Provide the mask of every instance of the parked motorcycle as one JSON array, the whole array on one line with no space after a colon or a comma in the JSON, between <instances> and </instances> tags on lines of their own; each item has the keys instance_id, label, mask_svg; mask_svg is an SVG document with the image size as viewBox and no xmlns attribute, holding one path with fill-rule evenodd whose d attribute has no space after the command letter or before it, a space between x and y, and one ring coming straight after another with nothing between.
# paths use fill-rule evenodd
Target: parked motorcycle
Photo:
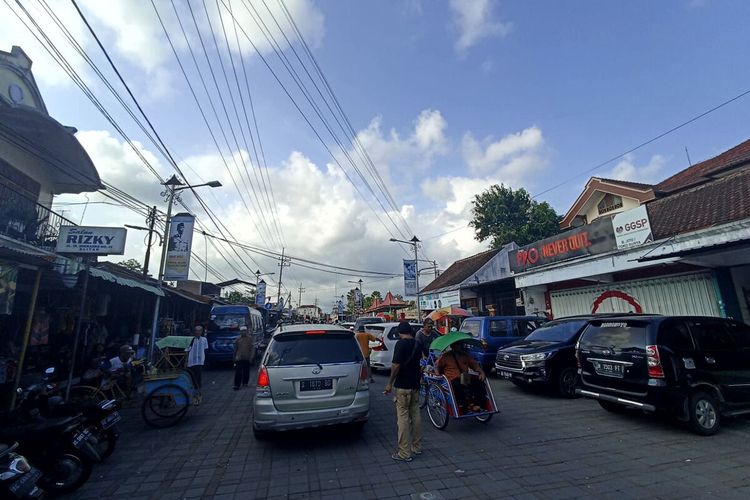
<instances>
[{"instance_id":1,"label":"parked motorcycle","mask_svg":"<svg viewBox=\"0 0 750 500\"><path fill-rule=\"evenodd\" d=\"M22 454L42 472L39 482L42 489L52 494L67 494L79 488L90 478L94 461L100 461L99 455L92 444L94 440L91 433L84 425L84 419L81 415L76 416L46 419L42 417L38 409L30 406L26 398L27 392L19 390L19 406L0 423L0 442L18 442L18 451Z\"/></svg>"},{"instance_id":2,"label":"parked motorcycle","mask_svg":"<svg viewBox=\"0 0 750 500\"><path fill-rule=\"evenodd\" d=\"M43 491L37 486L37 482L41 477L42 474L40 470L32 467L25 457L14 452L18 446L17 442L10 446L0 443L0 497L4 498L33 499L38 499L43 497Z\"/></svg>"},{"instance_id":3,"label":"parked motorcycle","mask_svg":"<svg viewBox=\"0 0 750 500\"><path fill-rule=\"evenodd\" d=\"M65 402L61 393L53 383L55 372L55 368L50 368L45 371L44 385L36 386L30 393L28 398L35 402L42 416L49 418L82 415L84 419L84 424L91 434L92 444L99 456L99 460L103 461L113 453L120 433L117 424L121 419L119 411L119 403L115 400L108 400L99 402L91 401L73 401Z\"/></svg>"}]
</instances>

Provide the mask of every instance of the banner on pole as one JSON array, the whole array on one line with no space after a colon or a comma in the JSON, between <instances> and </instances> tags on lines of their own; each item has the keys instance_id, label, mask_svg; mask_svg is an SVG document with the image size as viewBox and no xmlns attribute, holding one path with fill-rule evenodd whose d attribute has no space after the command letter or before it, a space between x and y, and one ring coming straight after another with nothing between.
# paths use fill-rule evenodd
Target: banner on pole
<instances>
[{"instance_id":1,"label":"banner on pole","mask_svg":"<svg viewBox=\"0 0 750 500\"><path fill-rule=\"evenodd\" d=\"M12 314L13 304L16 291L18 267L2 262L0 262L0 314L4 315L8 315Z\"/></svg>"},{"instance_id":2,"label":"banner on pole","mask_svg":"<svg viewBox=\"0 0 750 500\"><path fill-rule=\"evenodd\" d=\"M415 260L403 260L404 278L404 284L405 296L417 296L417 269Z\"/></svg>"},{"instance_id":3,"label":"banner on pole","mask_svg":"<svg viewBox=\"0 0 750 500\"><path fill-rule=\"evenodd\" d=\"M359 309L362 308L363 304L363 296L361 291L359 288L355 288L354 293L354 302L355 308Z\"/></svg>"},{"instance_id":4,"label":"banner on pole","mask_svg":"<svg viewBox=\"0 0 750 500\"><path fill-rule=\"evenodd\" d=\"M171 218L169 231L166 261L163 279L167 281L184 280L188 279L194 222L195 217L189 214L178 214Z\"/></svg>"},{"instance_id":5,"label":"banner on pole","mask_svg":"<svg viewBox=\"0 0 750 500\"><path fill-rule=\"evenodd\" d=\"M265 302L266 298L266 282L262 280L257 284L256 290L255 303L257 305L263 306Z\"/></svg>"}]
</instances>

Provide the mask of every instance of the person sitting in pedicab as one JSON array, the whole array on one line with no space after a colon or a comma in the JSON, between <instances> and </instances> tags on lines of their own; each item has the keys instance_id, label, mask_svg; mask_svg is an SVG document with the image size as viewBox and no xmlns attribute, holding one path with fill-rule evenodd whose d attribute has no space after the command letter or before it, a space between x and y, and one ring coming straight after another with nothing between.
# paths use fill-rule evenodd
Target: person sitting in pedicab
<instances>
[{"instance_id":1,"label":"person sitting in pedicab","mask_svg":"<svg viewBox=\"0 0 750 500\"><path fill-rule=\"evenodd\" d=\"M438 373L446 376L453 390L460 413L468 410L472 412L480 412L485 410L486 398L485 380L486 376L480 364L470 355L465 351L462 343L458 342L451 345L450 350L441 354L437 361L436 366ZM470 369L479 375L469 374Z\"/></svg>"}]
</instances>

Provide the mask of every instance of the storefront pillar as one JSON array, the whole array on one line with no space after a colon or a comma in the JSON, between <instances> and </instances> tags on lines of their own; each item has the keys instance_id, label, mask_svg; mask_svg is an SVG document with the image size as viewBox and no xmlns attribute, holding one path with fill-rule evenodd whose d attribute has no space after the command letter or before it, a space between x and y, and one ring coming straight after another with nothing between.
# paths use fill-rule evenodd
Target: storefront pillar
<instances>
[{"instance_id":1,"label":"storefront pillar","mask_svg":"<svg viewBox=\"0 0 750 500\"><path fill-rule=\"evenodd\" d=\"M41 269L37 269L29 306L27 319L24 330L22 344L12 393L11 398L10 409L12 410L15 406L18 388L19 388L30 337L40 284L42 271Z\"/></svg>"},{"instance_id":2,"label":"storefront pillar","mask_svg":"<svg viewBox=\"0 0 750 500\"><path fill-rule=\"evenodd\" d=\"M82 294L79 309L79 314L75 332L74 341L67 383L65 400L68 401L70 394L77 355L79 341L81 328L83 322L83 318L85 310L86 296L88 289L90 271L89 270L90 264L87 259L84 270L84 278Z\"/></svg>"}]
</instances>

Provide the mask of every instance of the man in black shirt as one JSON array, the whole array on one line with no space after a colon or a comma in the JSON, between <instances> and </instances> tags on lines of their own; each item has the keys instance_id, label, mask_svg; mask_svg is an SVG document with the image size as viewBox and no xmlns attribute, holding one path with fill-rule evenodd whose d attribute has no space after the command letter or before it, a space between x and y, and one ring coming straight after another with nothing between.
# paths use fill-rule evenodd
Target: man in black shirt
<instances>
[{"instance_id":1,"label":"man in black shirt","mask_svg":"<svg viewBox=\"0 0 750 500\"><path fill-rule=\"evenodd\" d=\"M395 346L392 361L392 368L390 378L383 394L389 394L395 385L396 391L394 399L396 408L398 432L398 452L391 457L395 460L408 462L412 460L412 455L420 455L422 451L422 435L421 416L419 408L419 394L421 371L420 363L421 355L419 348L413 336L413 332L408 322L402 320L396 329L400 337Z\"/></svg>"}]
</instances>

